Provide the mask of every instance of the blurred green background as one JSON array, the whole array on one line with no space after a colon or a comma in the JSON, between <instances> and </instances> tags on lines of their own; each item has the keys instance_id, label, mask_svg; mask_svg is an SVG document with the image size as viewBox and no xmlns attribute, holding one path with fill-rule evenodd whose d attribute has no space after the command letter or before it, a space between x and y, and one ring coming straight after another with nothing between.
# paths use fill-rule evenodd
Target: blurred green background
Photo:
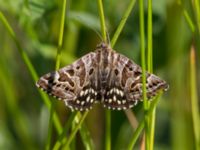
<instances>
[{"instance_id":1,"label":"blurred green background","mask_svg":"<svg viewBox=\"0 0 200 150\"><path fill-rule=\"evenodd\" d=\"M200 73L199 52L200 46L199 39L200 35L196 23L194 8L191 1L165 0L153 0L153 59L154 73L168 82L170 86L169 90L163 94L159 101L157 108L155 130L155 142L154 149L159 150L190 150L195 149L195 145L191 106L190 67L190 54L191 46L194 46L196 54L196 69L197 74L196 83L199 88L200 80L198 74ZM4 150L39 149L43 149L47 139L49 112L46 106L42 100L27 68L18 52L18 48L0 20L0 149ZM55 62L60 25L62 5L62 0L0 0L0 10L5 16L15 33L20 45L30 59L39 76L40 76L55 69ZM72 0L67 3L67 8L63 43L61 59L61 67L71 63L78 58L87 53L94 50L97 44L101 42L100 24L97 6L97 2L93 0ZM140 65L140 45L138 4L137 1L118 40L114 48L133 60ZM122 111L112 111L111 129L112 145L112 149L120 150L125 148L133 132L125 113ZM94 109L90 111L86 119L86 125L92 138L95 150L105 149L103 145L105 136L105 110L99 105L95 105ZM104 0L103 2L108 33L111 39L129 3L129 0ZM71 112L61 101L55 101L56 105L56 110L63 125L66 123ZM139 105L132 109L138 121L142 119L142 102ZM185 10L196 27L193 32L185 17ZM78 149L85 149L78 133L75 142ZM142 138L139 138L135 149L139 149ZM54 141L57 137L56 132L53 132ZM147 18L147 4L144 11ZM197 98L200 96L199 89L197 88L198 95Z\"/></svg>"}]
</instances>

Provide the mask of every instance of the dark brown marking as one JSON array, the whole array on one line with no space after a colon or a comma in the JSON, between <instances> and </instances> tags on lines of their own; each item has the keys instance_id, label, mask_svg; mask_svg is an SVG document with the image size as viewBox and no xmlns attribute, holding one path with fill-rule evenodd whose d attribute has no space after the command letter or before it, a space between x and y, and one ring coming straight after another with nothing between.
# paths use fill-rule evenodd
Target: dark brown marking
<instances>
[{"instance_id":1,"label":"dark brown marking","mask_svg":"<svg viewBox=\"0 0 200 150\"><path fill-rule=\"evenodd\" d=\"M76 69L79 70L80 68L80 66L76 66Z\"/></svg>"},{"instance_id":2,"label":"dark brown marking","mask_svg":"<svg viewBox=\"0 0 200 150\"><path fill-rule=\"evenodd\" d=\"M68 77L68 75L63 72L61 72L59 73L60 77L58 80L61 82L68 82L73 88L74 86L74 82L70 79L72 78Z\"/></svg>"},{"instance_id":3,"label":"dark brown marking","mask_svg":"<svg viewBox=\"0 0 200 150\"><path fill-rule=\"evenodd\" d=\"M141 75L143 73L138 69L134 71L134 77L137 77Z\"/></svg>"},{"instance_id":4,"label":"dark brown marking","mask_svg":"<svg viewBox=\"0 0 200 150\"><path fill-rule=\"evenodd\" d=\"M74 70L72 69L66 71L70 74L70 76L74 76Z\"/></svg>"},{"instance_id":5,"label":"dark brown marking","mask_svg":"<svg viewBox=\"0 0 200 150\"><path fill-rule=\"evenodd\" d=\"M85 81L86 74L85 65L83 61L82 60L81 58L77 63L78 63L78 66L81 66L77 72L76 71L76 76L78 76L80 80L80 86L82 87Z\"/></svg>"},{"instance_id":6,"label":"dark brown marking","mask_svg":"<svg viewBox=\"0 0 200 150\"><path fill-rule=\"evenodd\" d=\"M59 87L62 85L60 84L55 85L58 87Z\"/></svg>"},{"instance_id":7,"label":"dark brown marking","mask_svg":"<svg viewBox=\"0 0 200 150\"><path fill-rule=\"evenodd\" d=\"M133 81L135 82L132 83L130 88L132 89L140 83L142 83L142 78L141 77L138 79Z\"/></svg>"},{"instance_id":8,"label":"dark brown marking","mask_svg":"<svg viewBox=\"0 0 200 150\"><path fill-rule=\"evenodd\" d=\"M133 64L130 59L129 61L128 59L128 63L127 61L126 66L129 70L129 71L133 71L132 63Z\"/></svg>"},{"instance_id":9,"label":"dark brown marking","mask_svg":"<svg viewBox=\"0 0 200 150\"><path fill-rule=\"evenodd\" d=\"M50 85L54 86L58 83L54 82Z\"/></svg>"},{"instance_id":10,"label":"dark brown marking","mask_svg":"<svg viewBox=\"0 0 200 150\"><path fill-rule=\"evenodd\" d=\"M127 69L128 68L124 67L121 75L122 76L121 81L122 86L125 87L126 81L127 80L129 76L128 75Z\"/></svg>"},{"instance_id":11,"label":"dark brown marking","mask_svg":"<svg viewBox=\"0 0 200 150\"><path fill-rule=\"evenodd\" d=\"M94 69L92 67L89 71L89 75L92 75L94 71Z\"/></svg>"},{"instance_id":12,"label":"dark brown marking","mask_svg":"<svg viewBox=\"0 0 200 150\"><path fill-rule=\"evenodd\" d=\"M118 69L115 69L116 70L114 70L116 77L119 73Z\"/></svg>"},{"instance_id":13,"label":"dark brown marking","mask_svg":"<svg viewBox=\"0 0 200 150\"><path fill-rule=\"evenodd\" d=\"M65 90L68 91L69 89L70 88L66 87Z\"/></svg>"}]
</instances>

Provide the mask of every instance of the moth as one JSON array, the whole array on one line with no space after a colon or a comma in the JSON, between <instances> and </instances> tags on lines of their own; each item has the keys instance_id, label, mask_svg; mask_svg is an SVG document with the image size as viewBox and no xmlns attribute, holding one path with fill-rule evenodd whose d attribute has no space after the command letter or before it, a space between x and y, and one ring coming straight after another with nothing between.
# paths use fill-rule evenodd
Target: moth
<instances>
[{"instance_id":1,"label":"moth","mask_svg":"<svg viewBox=\"0 0 200 150\"><path fill-rule=\"evenodd\" d=\"M36 86L40 88L49 94L55 97L60 100L63 100L68 107L73 110L85 111L91 109L94 103L99 102L105 107L109 109L116 110L123 110L131 108L136 105L138 101L142 101L142 71L141 67L125 56L118 53L114 50L106 43L102 42L97 46L95 51L87 54L83 56L70 65L64 67L56 71L50 72L43 76L37 81ZM151 99L161 90L166 91L169 86L165 81L161 79L156 75L145 72L146 76L146 89L147 98Z\"/></svg>"}]
</instances>

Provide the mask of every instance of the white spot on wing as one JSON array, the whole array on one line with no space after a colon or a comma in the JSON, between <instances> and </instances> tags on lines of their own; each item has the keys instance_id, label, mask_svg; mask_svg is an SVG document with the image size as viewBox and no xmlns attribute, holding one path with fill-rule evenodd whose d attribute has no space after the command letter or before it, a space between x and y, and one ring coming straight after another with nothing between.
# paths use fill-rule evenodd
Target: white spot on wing
<instances>
[{"instance_id":1,"label":"white spot on wing","mask_svg":"<svg viewBox=\"0 0 200 150\"><path fill-rule=\"evenodd\" d=\"M120 106L121 102L119 99L117 102Z\"/></svg>"},{"instance_id":2,"label":"white spot on wing","mask_svg":"<svg viewBox=\"0 0 200 150\"><path fill-rule=\"evenodd\" d=\"M81 91L80 94L81 98L84 94L84 91Z\"/></svg>"},{"instance_id":3,"label":"white spot on wing","mask_svg":"<svg viewBox=\"0 0 200 150\"><path fill-rule=\"evenodd\" d=\"M115 94L113 97L113 101L116 101L117 100Z\"/></svg>"},{"instance_id":4,"label":"white spot on wing","mask_svg":"<svg viewBox=\"0 0 200 150\"><path fill-rule=\"evenodd\" d=\"M87 103L88 102L90 101L90 97L89 95L86 99Z\"/></svg>"},{"instance_id":5,"label":"white spot on wing","mask_svg":"<svg viewBox=\"0 0 200 150\"><path fill-rule=\"evenodd\" d=\"M83 101L82 100L81 105L84 105L85 103L85 101Z\"/></svg>"},{"instance_id":6,"label":"white spot on wing","mask_svg":"<svg viewBox=\"0 0 200 150\"><path fill-rule=\"evenodd\" d=\"M125 104L126 102L126 100L122 100L122 104Z\"/></svg>"},{"instance_id":7,"label":"white spot on wing","mask_svg":"<svg viewBox=\"0 0 200 150\"><path fill-rule=\"evenodd\" d=\"M118 107L117 110L121 110L121 107Z\"/></svg>"},{"instance_id":8,"label":"white spot on wing","mask_svg":"<svg viewBox=\"0 0 200 150\"><path fill-rule=\"evenodd\" d=\"M93 103L94 99L91 99L90 102Z\"/></svg>"}]
</instances>

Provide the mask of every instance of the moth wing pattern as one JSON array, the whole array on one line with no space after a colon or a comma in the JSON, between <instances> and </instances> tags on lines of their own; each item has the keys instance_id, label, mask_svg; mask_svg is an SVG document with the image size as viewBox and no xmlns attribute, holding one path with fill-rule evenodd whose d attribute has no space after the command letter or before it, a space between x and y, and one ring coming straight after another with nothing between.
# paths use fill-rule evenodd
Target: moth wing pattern
<instances>
[{"instance_id":1,"label":"moth wing pattern","mask_svg":"<svg viewBox=\"0 0 200 150\"><path fill-rule=\"evenodd\" d=\"M137 104L137 103L143 99L142 92L142 71L141 67L125 56L114 51L112 51L112 58L110 64L114 64L111 67L110 73L110 77L108 81L109 85L107 91L105 95L105 100L103 101L102 102L104 106L110 109L116 110L127 109L131 108ZM168 88L168 84L155 75L150 73L146 72L146 80L147 98L150 99L157 94L158 91L162 89L163 90L167 90Z\"/></svg>"},{"instance_id":2,"label":"moth wing pattern","mask_svg":"<svg viewBox=\"0 0 200 150\"><path fill-rule=\"evenodd\" d=\"M92 108L92 104L93 104L96 98L97 93L95 90L97 85L96 80L97 82L97 72L95 69L97 64L96 59L96 54L93 52L91 52L82 57L70 65L69 65L58 70L47 74L41 77L36 84L36 86L40 88L49 94L57 98L57 99L65 101L65 103L69 108L82 111L87 110Z\"/></svg>"},{"instance_id":3,"label":"moth wing pattern","mask_svg":"<svg viewBox=\"0 0 200 150\"><path fill-rule=\"evenodd\" d=\"M125 87L124 88L126 95L126 99L129 101L139 101L143 100L143 94L142 85L143 87L142 80L142 70L140 66L136 64L131 60L129 59L126 64L122 72L122 74L124 81L122 79L122 83L123 83ZM169 86L168 85L165 81L161 79L157 76L153 74L146 72L145 71L146 81L146 89L147 99L152 99L152 97L156 96L157 93L158 95L158 91L162 90L166 91L167 90ZM123 57L125 57L124 55Z\"/></svg>"}]
</instances>

